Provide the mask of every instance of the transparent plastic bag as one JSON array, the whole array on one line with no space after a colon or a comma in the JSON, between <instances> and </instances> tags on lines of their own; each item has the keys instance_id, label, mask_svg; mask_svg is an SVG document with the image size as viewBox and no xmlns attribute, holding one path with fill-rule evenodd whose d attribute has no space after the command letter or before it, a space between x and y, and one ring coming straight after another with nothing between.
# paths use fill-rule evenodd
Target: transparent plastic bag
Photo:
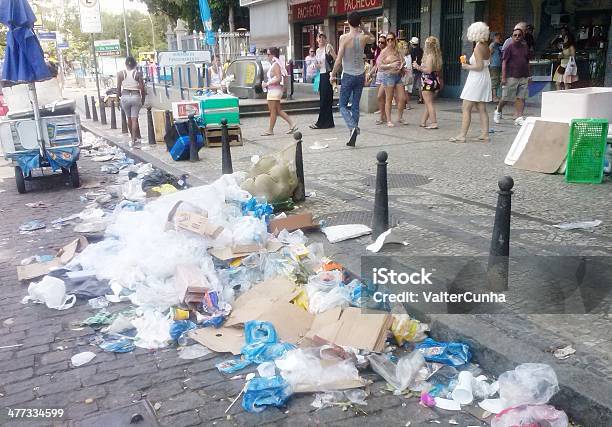
<instances>
[{"instance_id":1,"label":"transparent plastic bag","mask_svg":"<svg viewBox=\"0 0 612 427\"><path fill-rule=\"evenodd\" d=\"M491 421L491 427L539 426L556 427L566 427L569 425L568 418L564 411L558 410L552 406L548 405L523 405L517 407L506 409L495 416Z\"/></svg>"},{"instance_id":2,"label":"transparent plastic bag","mask_svg":"<svg viewBox=\"0 0 612 427\"><path fill-rule=\"evenodd\" d=\"M425 332L429 330L428 325L422 323L415 319L411 319L408 314L393 314L393 321L391 330L399 346L401 346L406 342L418 342L427 338Z\"/></svg>"},{"instance_id":3,"label":"transparent plastic bag","mask_svg":"<svg viewBox=\"0 0 612 427\"><path fill-rule=\"evenodd\" d=\"M535 405L541 405L546 404L559 389L557 377L553 369L549 365L536 363L525 363L517 366L513 371L507 371L500 375L498 380L499 384L499 396L510 406L515 406L528 404Z\"/></svg>"},{"instance_id":4,"label":"transparent plastic bag","mask_svg":"<svg viewBox=\"0 0 612 427\"><path fill-rule=\"evenodd\" d=\"M367 357L373 370L380 375L399 393L408 388L415 379L420 369L426 364L422 354L417 350L399 359L397 366L384 355L374 354Z\"/></svg>"}]
</instances>

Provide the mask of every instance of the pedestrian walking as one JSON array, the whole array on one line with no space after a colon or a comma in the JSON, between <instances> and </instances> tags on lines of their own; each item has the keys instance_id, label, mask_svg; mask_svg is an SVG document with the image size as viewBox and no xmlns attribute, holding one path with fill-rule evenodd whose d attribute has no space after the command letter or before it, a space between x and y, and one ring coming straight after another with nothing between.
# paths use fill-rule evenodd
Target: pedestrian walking
<instances>
[{"instance_id":1,"label":"pedestrian walking","mask_svg":"<svg viewBox=\"0 0 612 427\"><path fill-rule=\"evenodd\" d=\"M411 49L411 55L413 62L416 62L419 66L422 64L422 60L424 53L423 49L419 46L419 38L413 36L410 41ZM413 80L417 90L418 94L418 103L423 105L422 88L422 73L417 69L413 69Z\"/></svg>"},{"instance_id":2,"label":"pedestrian walking","mask_svg":"<svg viewBox=\"0 0 612 427\"><path fill-rule=\"evenodd\" d=\"M341 65L343 70L341 81L339 108L344 120L350 132L350 136L347 146L355 146L357 136L359 133L359 106L365 80L365 76L363 60L364 45L375 42L374 36L365 29L361 22L360 16L355 12L350 12L347 17L350 29L349 33L340 36L339 47L338 53L330 78L333 83L336 79L336 75ZM349 110L348 105L350 101L351 109Z\"/></svg>"},{"instance_id":3,"label":"pedestrian walking","mask_svg":"<svg viewBox=\"0 0 612 427\"><path fill-rule=\"evenodd\" d=\"M291 119L282 109L280 104L283 94L283 80L288 75L285 66L280 62L279 57L280 52L278 48L274 47L267 50L267 57L271 65L267 73L267 81L263 82L262 86L267 92L267 101L270 114L269 127L267 131L261 134L261 136L269 136L273 135L274 128L278 115L289 124L289 128L286 134L293 134L297 129L297 125Z\"/></svg>"},{"instance_id":4,"label":"pedestrian walking","mask_svg":"<svg viewBox=\"0 0 612 427\"><path fill-rule=\"evenodd\" d=\"M528 85L530 77L529 64L529 49L527 45L523 40L524 34L520 28L515 28L512 34L513 41L503 50L502 63L502 74L501 78L502 90L502 97L494 113L494 123L501 123L503 108L506 103L514 101L515 107L514 121L515 125L522 125L524 121L523 117L525 100L528 94Z\"/></svg>"},{"instance_id":5,"label":"pedestrian walking","mask_svg":"<svg viewBox=\"0 0 612 427\"><path fill-rule=\"evenodd\" d=\"M462 124L460 133L458 136L450 138L450 142L466 142L466 137L471 121L471 113L474 106L478 109L481 125L481 134L478 139L488 143L489 120L486 109L486 103L491 101L492 97L491 83L491 79L489 71L490 57L490 53L488 43L490 34L488 26L483 22L475 22L468 27L467 34L467 39L472 42L476 43L468 64L462 62L462 68L469 71L464 88L460 96L463 101L462 110Z\"/></svg>"},{"instance_id":6,"label":"pedestrian walking","mask_svg":"<svg viewBox=\"0 0 612 427\"><path fill-rule=\"evenodd\" d=\"M491 81L492 89L492 102L499 103L498 91L500 87L501 74L502 52L501 48L502 46L502 37L501 33L494 33L493 42L489 45L490 57L490 64L489 69Z\"/></svg>"},{"instance_id":7,"label":"pedestrian walking","mask_svg":"<svg viewBox=\"0 0 612 427\"><path fill-rule=\"evenodd\" d=\"M128 121L128 128L131 136L131 140L128 146L136 148L140 146L141 140L141 136L138 119L140 110L145 102L146 93L144 83L143 74L136 69L137 63L134 57L128 56L125 61L126 69L117 73L117 94L118 92L121 107L125 114Z\"/></svg>"},{"instance_id":8,"label":"pedestrian walking","mask_svg":"<svg viewBox=\"0 0 612 427\"><path fill-rule=\"evenodd\" d=\"M387 45L379 57L379 62L378 69L384 73L381 81L381 85L384 91L385 97L385 116L387 120L387 126L391 128L395 126L391 119L392 101L395 96L398 112L398 120L403 124L405 123L402 117L405 104L404 88L401 79L401 71L403 67L403 59L398 50L396 44L396 38L393 33L389 33L386 38Z\"/></svg>"},{"instance_id":9,"label":"pedestrian walking","mask_svg":"<svg viewBox=\"0 0 612 427\"><path fill-rule=\"evenodd\" d=\"M435 36L431 36L426 39L424 52L421 66L417 64L416 59L413 63L413 68L421 72L422 94L424 103L426 108L423 114L420 126L428 130L438 129L438 125L437 120L434 102L436 94L441 88L441 83L439 77L443 63L439 40ZM426 122L431 121L429 125Z\"/></svg>"},{"instance_id":10,"label":"pedestrian walking","mask_svg":"<svg viewBox=\"0 0 612 427\"><path fill-rule=\"evenodd\" d=\"M316 52L316 60L315 64L318 69L320 74L319 91L320 98L319 111L319 115L317 120L314 124L310 125L310 129L326 129L335 127L332 110L333 100L333 89L330 80L330 71L332 70L336 55L332 45L328 43L326 34L320 33L318 36L318 48Z\"/></svg>"},{"instance_id":11,"label":"pedestrian walking","mask_svg":"<svg viewBox=\"0 0 612 427\"><path fill-rule=\"evenodd\" d=\"M565 34L563 34L563 38L560 55L560 64L556 69L553 79L557 90L566 89L571 89L572 83L578 81L577 70L575 59L576 49L575 44L575 40L572 34L567 31L565 28Z\"/></svg>"}]
</instances>

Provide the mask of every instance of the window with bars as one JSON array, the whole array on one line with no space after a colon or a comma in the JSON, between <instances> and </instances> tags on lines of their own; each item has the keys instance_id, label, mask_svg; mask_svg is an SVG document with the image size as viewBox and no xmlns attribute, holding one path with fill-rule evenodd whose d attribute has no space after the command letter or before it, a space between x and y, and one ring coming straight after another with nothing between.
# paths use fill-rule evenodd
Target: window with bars
<instances>
[{"instance_id":1,"label":"window with bars","mask_svg":"<svg viewBox=\"0 0 612 427\"><path fill-rule=\"evenodd\" d=\"M403 37L408 40L413 37L421 38L421 12L422 0L405 0L403 1L398 1L397 14L398 30L403 33Z\"/></svg>"},{"instance_id":2,"label":"window with bars","mask_svg":"<svg viewBox=\"0 0 612 427\"><path fill-rule=\"evenodd\" d=\"M443 65L443 75L445 86L458 86L461 82L461 67L459 57L462 53L463 11L464 0L442 0L441 27L441 47L444 64Z\"/></svg>"}]
</instances>

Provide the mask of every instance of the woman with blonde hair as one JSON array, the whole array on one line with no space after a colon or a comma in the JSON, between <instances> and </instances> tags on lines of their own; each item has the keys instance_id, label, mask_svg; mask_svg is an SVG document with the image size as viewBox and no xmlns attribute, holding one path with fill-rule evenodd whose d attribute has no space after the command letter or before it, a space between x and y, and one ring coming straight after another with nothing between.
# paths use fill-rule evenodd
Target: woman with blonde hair
<instances>
[{"instance_id":1,"label":"woman with blonde hair","mask_svg":"<svg viewBox=\"0 0 612 427\"><path fill-rule=\"evenodd\" d=\"M489 27L483 22L475 22L469 26L467 33L467 37L469 41L476 43L472 54L467 64L462 56L462 68L469 71L464 88L460 96L463 101L462 110L462 125L460 133L458 136L450 138L450 142L466 142L466 138L471 122L471 113L474 106L476 106L480 115L481 133L479 140L488 142L489 120L485 105L492 100L492 87L489 69L491 55L488 46L489 34L490 36Z\"/></svg>"},{"instance_id":2,"label":"woman with blonde hair","mask_svg":"<svg viewBox=\"0 0 612 427\"><path fill-rule=\"evenodd\" d=\"M392 101L395 96L398 109L398 119L400 123L405 124L402 117L405 104L405 98L404 89L400 73L403 67L403 60L396 46L396 38L393 33L389 33L386 37L387 46L384 48L379 57L379 61L378 70L384 73L380 83L383 88L385 96L385 116L387 120L387 127L395 127L391 119Z\"/></svg>"},{"instance_id":3,"label":"woman with blonde hair","mask_svg":"<svg viewBox=\"0 0 612 427\"><path fill-rule=\"evenodd\" d=\"M424 49L424 53L422 61L420 66L415 60L413 63L413 68L421 72L423 98L426 108L424 112L420 126L426 129L438 129L434 100L437 92L441 87L439 76L443 63L439 40L435 36L431 36L426 39ZM431 120L431 124L427 124L428 120Z\"/></svg>"}]
</instances>

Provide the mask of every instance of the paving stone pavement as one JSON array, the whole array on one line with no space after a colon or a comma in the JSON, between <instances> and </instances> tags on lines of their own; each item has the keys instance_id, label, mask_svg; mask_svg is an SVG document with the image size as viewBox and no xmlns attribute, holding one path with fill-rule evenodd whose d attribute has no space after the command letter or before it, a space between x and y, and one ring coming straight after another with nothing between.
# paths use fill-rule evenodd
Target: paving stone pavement
<instances>
[{"instance_id":1,"label":"paving stone pavement","mask_svg":"<svg viewBox=\"0 0 612 427\"><path fill-rule=\"evenodd\" d=\"M482 409L469 408L470 412L453 413L419 406L417 399L391 395L377 375L370 373L364 376L373 381L369 388L368 405L362 408L368 415L350 409L332 408L316 411L310 405L314 395L309 394L293 397L284 409L270 408L260 414L246 413L238 403L225 415L225 410L244 385L242 380L229 380L218 372L215 365L229 356L212 354L196 360L179 360L175 347L152 352L137 348L133 353L121 354L103 352L89 341L96 331L75 324L97 312L82 301L66 311L51 310L42 305L19 303L27 293L27 283L18 283L16 275L16 265L27 256L51 254L77 236L69 225L58 231L50 226L52 220L79 212L85 207L78 198L91 190L70 188L60 176L32 182L27 194L17 194L10 166L3 162L0 166L0 209L4 224L0 232L0 283L2 287L0 303L0 426L25 426L67 425L71 421L77 421L145 399L153 405L158 404L157 417L163 426L220 425L325 425L384 424L421 426L437 420L446 425L451 419L463 426L487 425L486 421L479 419L483 413ZM67 414L60 420L10 421L6 415L9 408L63 408ZM94 163L87 157L78 161L83 185L100 182L103 187L114 183L116 176L100 173L100 163ZM19 225L34 218L46 222L47 228L26 234L19 234ZM91 362L79 367L71 367L70 358L81 351L91 351L97 354ZM25 203L39 201L46 203L48 208L28 208ZM124 310L127 304L113 304L108 309L113 312Z\"/></svg>"}]
</instances>

